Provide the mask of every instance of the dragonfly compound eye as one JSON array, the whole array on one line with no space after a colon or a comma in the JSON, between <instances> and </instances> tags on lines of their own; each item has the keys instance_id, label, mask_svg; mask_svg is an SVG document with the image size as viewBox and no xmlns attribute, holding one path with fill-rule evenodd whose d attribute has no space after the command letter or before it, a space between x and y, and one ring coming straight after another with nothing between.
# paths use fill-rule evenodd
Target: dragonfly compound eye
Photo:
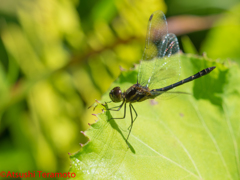
<instances>
[{"instance_id":1,"label":"dragonfly compound eye","mask_svg":"<svg viewBox=\"0 0 240 180\"><path fill-rule=\"evenodd\" d=\"M110 97L113 102L121 102L122 100L122 92L120 88L121 87L116 87L112 89L109 94Z\"/></svg>"}]
</instances>

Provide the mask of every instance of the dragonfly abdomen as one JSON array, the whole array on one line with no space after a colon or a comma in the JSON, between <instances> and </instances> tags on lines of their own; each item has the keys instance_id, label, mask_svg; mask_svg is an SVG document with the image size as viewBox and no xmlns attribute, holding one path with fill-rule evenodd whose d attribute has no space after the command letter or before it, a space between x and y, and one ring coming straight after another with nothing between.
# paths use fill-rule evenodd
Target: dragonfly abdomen
<instances>
[{"instance_id":1,"label":"dragonfly abdomen","mask_svg":"<svg viewBox=\"0 0 240 180\"><path fill-rule=\"evenodd\" d=\"M189 77L178 82L168 86L158 89L151 90L154 91L167 91L171 89L181 85L185 83L189 82L196 79L209 73L216 67L214 66L212 67L210 67L203 70Z\"/></svg>"}]
</instances>

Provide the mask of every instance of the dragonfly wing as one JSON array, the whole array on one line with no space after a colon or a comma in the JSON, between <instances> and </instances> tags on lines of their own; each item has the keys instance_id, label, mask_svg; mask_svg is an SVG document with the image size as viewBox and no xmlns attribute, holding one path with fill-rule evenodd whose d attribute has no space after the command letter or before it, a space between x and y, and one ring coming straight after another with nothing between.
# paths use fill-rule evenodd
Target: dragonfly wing
<instances>
[{"instance_id":1,"label":"dragonfly wing","mask_svg":"<svg viewBox=\"0 0 240 180\"><path fill-rule=\"evenodd\" d=\"M168 33L166 17L165 16L162 11L156 11L150 16L148 24L145 47L142 59L140 63L138 75L138 83L144 86L147 86L149 80L153 74L156 60L155 57L159 57L159 48L163 39L167 34Z\"/></svg>"},{"instance_id":2,"label":"dragonfly wing","mask_svg":"<svg viewBox=\"0 0 240 180\"><path fill-rule=\"evenodd\" d=\"M164 87L172 84L175 83L180 80L180 76L181 70L180 61L179 46L177 37L173 34L167 34L165 37L164 41L162 42L162 46L163 48L159 50L162 55L164 56L160 56L156 58L155 63L154 73L152 74L151 81L148 82L148 87L151 89L155 89L160 87Z\"/></svg>"},{"instance_id":3,"label":"dragonfly wing","mask_svg":"<svg viewBox=\"0 0 240 180\"><path fill-rule=\"evenodd\" d=\"M178 81L180 76L180 69L179 46L177 37L173 34L168 34L167 23L165 16L161 11L155 11L150 17L149 21L146 41L146 45L144 51L142 60L140 64L138 75L138 82L140 85L149 87L151 89L159 88L167 86ZM164 96L164 92L161 96Z\"/></svg>"}]
</instances>

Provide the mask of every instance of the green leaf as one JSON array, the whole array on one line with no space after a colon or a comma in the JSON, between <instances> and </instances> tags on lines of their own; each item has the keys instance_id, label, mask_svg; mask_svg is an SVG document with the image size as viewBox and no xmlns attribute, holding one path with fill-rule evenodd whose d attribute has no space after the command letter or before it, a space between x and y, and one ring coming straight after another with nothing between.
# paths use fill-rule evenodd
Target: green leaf
<instances>
[{"instance_id":1,"label":"green leaf","mask_svg":"<svg viewBox=\"0 0 240 180\"><path fill-rule=\"evenodd\" d=\"M129 139L130 149L125 142L128 133L127 129L130 124L130 117L128 107L125 119L107 120L113 117L123 117L123 109L119 112L108 111L97 115L99 120L88 129L84 134L89 137L89 142L82 147L80 151L71 156L71 167L70 171L76 173L75 179L183 179L239 179L240 175L239 148L240 136L239 132L240 128L239 123L240 112L238 107L240 107L240 71L238 66L234 64L225 65L213 62L203 57L197 57L190 55L181 55L182 67L182 77L185 78L196 73L201 70L215 65L216 69L211 73L192 82L186 84L177 89L186 92L191 93L191 95L181 95L169 100L159 100L157 104L149 100L139 103L132 104L138 113L138 118L134 123L132 132ZM131 71L123 71L118 79L113 83L111 87L120 86L122 89L130 87L136 80L137 70ZM103 97L102 102L109 101L108 92Z\"/></svg>"},{"instance_id":2,"label":"green leaf","mask_svg":"<svg viewBox=\"0 0 240 180\"><path fill-rule=\"evenodd\" d=\"M220 19L215 24L213 28L211 28L206 38L206 41L205 39L201 48L201 52L206 52L209 57L212 58L217 58L225 60L230 58L231 60L235 60L240 66L240 53L239 49L240 43L240 20L239 22L240 16L240 4L236 5L226 13L222 15Z\"/></svg>"},{"instance_id":3,"label":"green leaf","mask_svg":"<svg viewBox=\"0 0 240 180\"><path fill-rule=\"evenodd\" d=\"M189 37L185 35L185 37L184 35L181 39L184 52L187 53L198 54L198 52L194 45Z\"/></svg>"}]
</instances>

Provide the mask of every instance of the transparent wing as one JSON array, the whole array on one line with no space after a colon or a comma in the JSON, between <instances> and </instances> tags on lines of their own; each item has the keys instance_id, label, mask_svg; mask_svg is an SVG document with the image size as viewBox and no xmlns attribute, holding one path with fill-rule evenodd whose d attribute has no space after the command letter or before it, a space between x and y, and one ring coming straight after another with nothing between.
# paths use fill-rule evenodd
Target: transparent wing
<instances>
[{"instance_id":1,"label":"transparent wing","mask_svg":"<svg viewBox=\"0 0 240 180\"><path fill-rule=\"evenodd\" d=\"M177 38L174 34L168 34L167 23L165 16L161 11L156 11L151 15L149 20L145 47L142 60L141 59L138 75L138 83L142 85L142 86L146 86L152 89L164 87L174 83L178 81L180 76L180 69L179 50L179 46ZM167 94L166 92L162 95Z\"/></svg>"}]
</instances>

